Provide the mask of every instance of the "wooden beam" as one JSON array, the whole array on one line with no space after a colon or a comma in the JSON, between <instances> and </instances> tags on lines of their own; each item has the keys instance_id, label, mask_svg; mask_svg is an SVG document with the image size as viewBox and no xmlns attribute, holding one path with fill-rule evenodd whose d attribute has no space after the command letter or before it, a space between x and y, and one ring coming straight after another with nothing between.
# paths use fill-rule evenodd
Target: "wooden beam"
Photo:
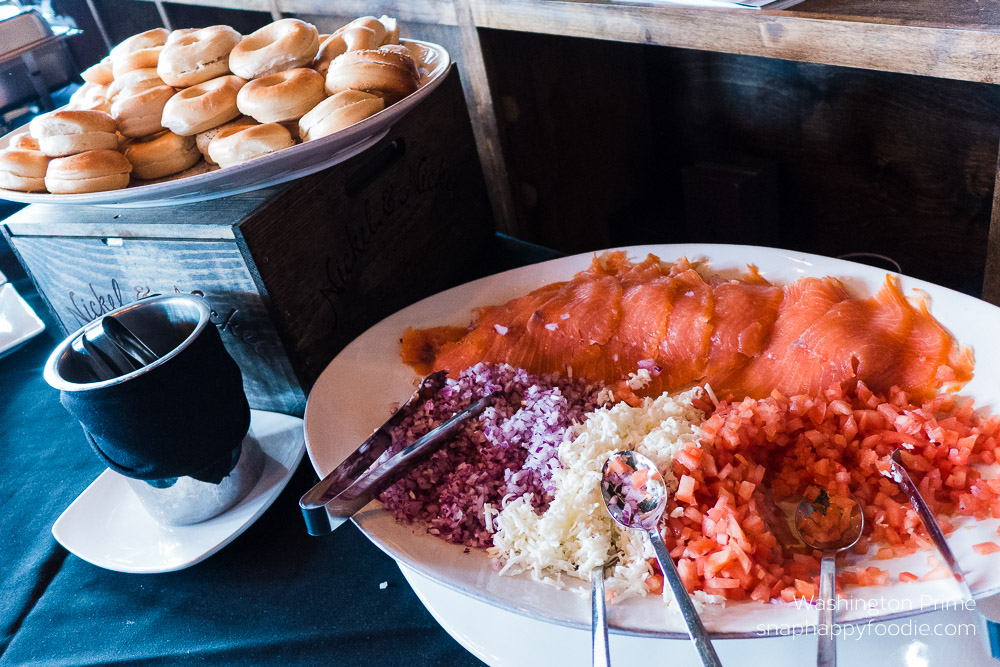
<instances>
[{"instance_id":1,"label":"wooden beam","mask_svg":"<svg viewBox=\"0 0 1000 667\"><path fill-rule=\"evenodd\" d=\"M787 10L708 9L666 5L619 4L592 0L460 0L470 5L476 27L650 44L989 83L1000 83L1000 11L993 4L968 0L879 0L876 12L869 0L808 0ZM406 22L457 26L456 4L447 0L301 0L280 0L281 11L293 14L332 14L350 16L386 13ZM272 12L273 0L176 0L183 4Z\"/></svg>"},{"instance_id":2,"label":"wooden beam","mask_svg":"<svg viewBox=\"0 0 1000 667\"><path fill-rule=\"evenodd\" d=\"M982 298L995 305L1000 306L1000 149L998 149L998 164L994 186L992 210L987 248Z\"/></svg>"},{"instance_id":3,"label":"wooden beam","mask_svg":"<svg viewBox=\"0 0 1000 667\"><path fill-rule=\"evenodd\" d=\"M353 18L359 16L388 14L403 22L428 23L442 25L457 25L453 3L449 0L338 0L334 3L324 0L280 0L280 12L290 14L326 14ZM169 0L174 3L181 4L273 13L276 0Z\"/></svg>"},{"instance_id":4,"label":"wooden beam","mask_svg":"<svg viewBox=\"0 0 1000 667\"><path fill-rule=\"evenodd\" d=\"M576 1L520 0L471 0L476 23L480 27L659 45L954 79L1000 84L1000 26L953 26L903 22L898 19L802 12L731 9L709 9L672 6L648 6Z\"/></svg>"},{"instance_id":5,"label":"wooden beam","mask_svg":"<svg viewBox=\"0 0 1000 667\"><path fill-rule=\"evenodd\" d=\"M470 114L474 133L498 230L516 236L518 231L509 180L500 140L493 99L480 40L469 0L453 0L461 36L463 73L468 80L472 95L470 102Z\"/></svg>"}]
</instances>

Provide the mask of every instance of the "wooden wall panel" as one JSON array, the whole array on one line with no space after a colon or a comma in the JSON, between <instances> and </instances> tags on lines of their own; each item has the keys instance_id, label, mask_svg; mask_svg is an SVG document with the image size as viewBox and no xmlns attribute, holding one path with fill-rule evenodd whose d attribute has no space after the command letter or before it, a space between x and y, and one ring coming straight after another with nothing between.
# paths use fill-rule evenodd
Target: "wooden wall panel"
<instances>
[{"instance_id":1,"label":"wooden wall panel","mask_svg":"<svg viewBox=\"0 0 1000 667\"><path fill-rule=\"evenodd\" d=\"M623 244L683 241L765 243L833 256L851 252L873 252L895 257L909 274L977 294L981 287L1000 133L1000 87L744 56L483 30L498 98L499 120L515 198L526 238L569 252ZM702 164L774 169L778 182L764 215L750 230L731 220L691 228L684 186L685 170Z\"/></svg>"},{"instance_id":2,"label":"wooden wall panel","mask_svg":"<svg viewBox=\"0 0 1000 667\"><path fill-rule=\"evenodd\" d=\"M481 30L480 34L493 88L498 124L503 143L520 236L530 241L571 252L606 246L610 241L609 219L641 194L642 185L636 175L650 158L648 140L652 133L641 50L631 45L515 33Z\"/></svg>"},{"instance_id":3,"label":"wooden wall panel","mask_svg":"<svg viewBox=\"0 0 1000 667\"><path fill-rule=\"evenodd\" d=\"M668 50L649 50L646 71L665 85L651 87L650 107L659 110L655 141L664 169L649 174L660 181L676 181L677 169L701 160L767 160L778 165L781 245L833 256L862 250L896 257L906 273L959 289L978 293L982 278L1000 131L1000 87L787 62L760 58Z\"/></svg>"}]
</instances>

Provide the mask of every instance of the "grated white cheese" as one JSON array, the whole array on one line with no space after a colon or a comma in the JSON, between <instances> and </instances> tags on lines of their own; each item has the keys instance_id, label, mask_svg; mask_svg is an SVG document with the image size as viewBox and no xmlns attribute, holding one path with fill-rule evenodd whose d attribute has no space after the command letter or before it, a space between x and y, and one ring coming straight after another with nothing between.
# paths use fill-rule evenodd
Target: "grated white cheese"
<instances>
[{"instance_id":1,"label":"grated white cheese","mask_svg":"<svg viewBox=\"0 0 1000 667\"><path fill-rule=\"evenodd\" d=\"M649 370L641 367L637 372L628 374L628 379L626 383L632 390L637 391L648 385L652 380L652 376Z\"/></svg>"},{"instance_id":2,"label":"grated white cheese","mask_svg":"<svg viewBox=\"0 0 1000 667\"><path fill-rule=\"evenodd\" d=\"M670 469L670 463L677 452L689 443L697 443L704 414L691 404L704 391L698 387L673 397L666 393L654 399L646 397L638 408L621 403L595 410L575 430L573 437L560 445L559 458L562 466L553 472L554 497L547 510L541 515L535 513L528 497L506 498L495 522L494 546L489 553L503 562L501 573L514 574L527 571L533 579L564 588L563 576L587 579L591 570L617 553L618 561L608 572L605 585L610 599L618 601L634 596L646 596L645 578L651 573L646 559L654 556L648 540L641 532L620 529L610 518L603 503L600 488L602 466L613 451L632 449L652 458L672 491L678 484ZM665 587L664 602L672 601L669 588Z\"/></svg>"}]
</instances>

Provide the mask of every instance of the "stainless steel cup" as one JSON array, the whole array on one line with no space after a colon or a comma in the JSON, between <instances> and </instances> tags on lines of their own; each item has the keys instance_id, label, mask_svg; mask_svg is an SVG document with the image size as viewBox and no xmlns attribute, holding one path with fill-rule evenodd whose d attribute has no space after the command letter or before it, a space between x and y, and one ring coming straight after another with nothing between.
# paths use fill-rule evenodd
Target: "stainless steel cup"
<instances>
[{"instance_id":1,"label":"stainless steel cup","mask_svg":"<svg viewBox=\"0 0 1000 667\"><path fill-rule=\"evenodd\" d=\"M211 318L211 311L203 298L177 294L144 299L109 313L156 353L157 359L146 365L138 364L112 342L97 319L69 335L51 354L43 371L46 381L61 392L62 403L81 423L96 454L115 472L126 477L145 508L160 524L185 525L204 521L232 507L254 487L264 467L264 455L249 428L249 412L238 368L226 351ZM216 448L215 434L225 435L226 443ZM200 457L212 455L208 468Z\"/></svg>"}]
</instances>

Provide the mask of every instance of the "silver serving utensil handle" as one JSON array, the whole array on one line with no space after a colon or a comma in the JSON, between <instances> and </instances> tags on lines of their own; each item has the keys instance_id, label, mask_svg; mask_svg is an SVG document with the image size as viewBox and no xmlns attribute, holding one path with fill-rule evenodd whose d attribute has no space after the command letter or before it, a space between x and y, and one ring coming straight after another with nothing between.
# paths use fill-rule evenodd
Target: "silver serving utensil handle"
<instances>
[{"instance_id":1,"label":"silver serving utensil handle","mask_svg":"<svg viewBox=\"0 0 1000 667\"><path fill-rule=\"evenodd\" d=\"M963 570L952 552L940 527L902 462L899 448L891 455L892 472L891 479L902 487L914 509L920 517L930 537L951 571L956 580L969 600L974 600Z\"/></svg>"},{"instance_id":2,"label":"silver serving utensil handle","mask_svg":"<svg viewBox=\"0 0 1000 667\"><path fill-rule=\"evenodd\" d=\"M378 430L355 454L368 446L368 455L352 462L353 455L303 496L299 503L309 533L313 535L325 534L337 528L407 473L428 458L443 445L470 419L478 416L488 407L502 399L502 393L496 392L478 400L377 466L370 467L387 448L390 440L386 426ZM383 450L362 469L363 464L377 448L371 446L375 437ZM359 469L365 470L355 477L351 477L347 472Z\"/></svg>"},{"instance_id":3,"label":"silver serving utensil handle","mask_svg":"<svg viewBox=\"0 0 1000 667\"><path fill-rule=\"evenodd\" d=\"M928 533L966 598L973 606L972 612L977 628L977 633L991 657L997 658L992 649L991 632L987 625L997 626L994 622L988 621L979 609L968 583L964 570L960 566L936 520L902 462L900 449L896 449L891 456L891 474L886 474L903 489L914 509L920 517Z\"/></svg>"},{"instance_id":4,"label":"silver serving utensil handle","mask_svg":"<svg viewBox=\"0 0 1000 667\"><path fill-rule=\"evenodd\" d=\"M602 564L591 571L592 591L592 663L594 667L611 667L610 655L604 581L606 564Z\"/></svg>"},{"instance_id":5,"label":"silver serving utensil handle","mask_svg":"<svg viewBox=\"0 0 1000 667\"><path fill-rule=\"evenodd\" d=\"M155 353L125 325L116 318L109 316L104 316L101 320L101 327L104 333L123 354L130 357L142 366L151 364L158 360L159 356Z\"/></svg>"},{"instance_id":6,"label":"silver serving utensil handle","mask_svg":"<svg viewBox=\"0 0 1000 667\"><path fill-rule=\"evenodd\" d=\"M818 627L826 630L818 635L817 656L817 667L837 667L837 650L836 637L833 632L834 624L834 611L836 607L836 554L832 551L825 551L821 561L819 600L823 601L823 606L819 611L819 620Z\"/></svg>"},{"instance_id":7,"label":"silver serving utensil handle","mask_svg":"<svg viewBox=\"0 0 1000 667\"><path fill-rule=\"evenodd\" d=\"M659 533L655 527L647 531L666 583L668 583L686 624L689 636L697 651L702 664L706 667L721 667L721 662L710 639L707 631L682 581L674 563Z\"/></svg>"},{"instance_id":8,"label":"silver serving utensil handle","mask_svg":"<svg viewBox=\"0 0 1000 667\"><path fill-rule=\"evenodd\" d=\"M444 385L447 375L447 371L438 371L424 378L415 392L392 416L329 474L323 479L327 490L322 496L314 495L310 497L311 504L307 506L300 505L308 532L312 535L323 535L333 530L336 526L331 525L328 513L323 505L353 483L381 457L391 444L391 430L413 412L418 404L429 399ZM314 488L309 495L317 490Z\"/></svg>"}]
</instances>

